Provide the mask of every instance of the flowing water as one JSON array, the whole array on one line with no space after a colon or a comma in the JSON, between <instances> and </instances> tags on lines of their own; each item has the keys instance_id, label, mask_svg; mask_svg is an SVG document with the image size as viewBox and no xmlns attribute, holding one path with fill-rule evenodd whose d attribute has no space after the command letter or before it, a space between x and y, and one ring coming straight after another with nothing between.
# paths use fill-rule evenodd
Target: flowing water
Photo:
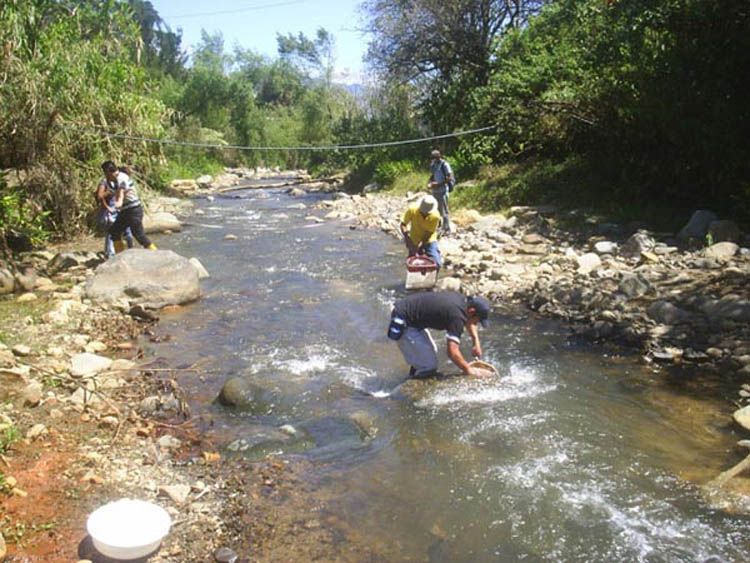
<instances>
[{"instance_id":1,"label":"flowing water","mask_svg":"<svg viewBox=\"0 0 750 563\"><path fill-rule=\"evenodd\" d=\"M316 468L308 478L329 495L328 514L345 521L393 561L744 561L750 541L750 521L709 507L694 482L705 482L724 468L735 440L725 404L686 382L654 374L629 359L608 355L605 350L571 344L562 326L497 310L491 317L491 327L481 333L485 359L496 365L501 375L493 380L446 379L408 389L406 364L385 334L392 302L404 293L403 250L397 241L379 232L360 229L345 221L317 223L307 217L326 213L311 207L322 195L293 198L271 189L239 192L239 196L200 201L187 229L159 245L200 259L213 277L202 282L204 298L176 314L163 315L159 330L176 338L153 346L151 353L181 366L201 361L202 374L181 376L194 411L210 416L227 455L259 456L268 453L306 456ZM213 402L227 377L245 377L263 392L262 409L235 410ZM442 335L436 335L445 372L456 372L445 358ZM237 235L237 240L223 240L227 232Z\"/></svg>"}]
</instances>

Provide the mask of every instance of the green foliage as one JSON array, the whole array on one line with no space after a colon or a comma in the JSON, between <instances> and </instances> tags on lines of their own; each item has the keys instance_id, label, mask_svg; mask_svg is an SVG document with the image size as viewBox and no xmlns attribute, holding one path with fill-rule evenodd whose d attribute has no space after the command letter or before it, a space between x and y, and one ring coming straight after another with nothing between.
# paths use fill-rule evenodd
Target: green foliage
<instances>
[{"instance_id":1,"label":"green foliage","mask_svg":"<svg viewBox=\"0 0 750 563\"><path fill-rule=\"evenodd\" d=\"M615 2L565 0L549 4L526 28L508 35L497 47L493 72L487 87L474 90L470 98L477 122L498 124L497 134L472 137L461 143L464 151L486 155L495 160L517 162L537 156L555 160L581 157L590 162L589 170L598 172L601 187L618 186L609 196L626 202L638 198L688 205L709 205L737 215L738 184L750 176L750 151L744 139L750 124L750 111L744 100L748 86L747 53L750 48L750 14L736 1L717 3L694 0Z\"/></svg>"},{"instance_id":2,"label":"green foliage","mask_svg":"<svg viewBox=\"0 0 750 563\"><path fill-rule=\"evenodd\" d=\"M159 155L157 146L130 141L112 144L95 132L100 129L133 135L159 136L167 109L148 94L150 86L143 71L132 60L138 44L138 29L123 8L112 1L95 8L86 4L68 12L62 4L51 0L10 0L0 12L0 44L13 47L6 50L3 58L4 78L0 85L0 168L25 169L19 189L27 203L39 210L46 228L61 236L80 231L92 205L91 191L99 175L98 164L106 159L135 164L145 178Z\"/></svg>"},{"instance_id":3,"label":"green foliage","mask_svg":"<svg viewBox=\"0 0 750 563\"><path fill-rule=\"evenodd\" d=\"M49 236L45 223L50 211L40 211L34 203L26 198L24 193L18 188L8 188L0 174L0 231L5 237L14 236L27 238L34 245L41 245Z\"/></svg>"},{"instance_id":4,"label":"green foliage","mask_svg":"<svg viewBox=\"0 0 750 563\"><path fill-rule=\"evenodd\" d=\"M11 424L12 425L7 426L2 430L0 430L0 454L5 454L10 448L13 443L17 441L21 438L19 430L16 426Z\"/></svg>"},{"instance_id":5,"label":"green foliage","mask_svg":"<svg viewBox=\"0 0 750 563\"><path fill-rule=\"evenodd\" d=\"M417 171L417 165L412 161L385 161L377 164L375 168L375 172L373 176L373 180L382 186L387 187L392 186L401 178Z\"/></svg>"}]
</instances>

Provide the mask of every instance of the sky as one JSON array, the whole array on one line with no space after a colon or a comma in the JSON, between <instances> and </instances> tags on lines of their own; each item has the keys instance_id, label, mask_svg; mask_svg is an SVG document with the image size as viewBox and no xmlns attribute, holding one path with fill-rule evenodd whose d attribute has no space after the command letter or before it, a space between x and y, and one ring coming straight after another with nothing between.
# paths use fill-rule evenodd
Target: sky
<instances>
[{"instance_id":1,"label":"sky","mask_svg":"<svg viewBox=\"0 0 750 563\"><path fill-rule=\"evenodd\" d=\"M276 58L277 54L276 33L284 35L303 33L309 38L314 38L318 28L323 27L335 37L336 45L335 82L347 84L363 83L364 66L362 60L367 48L367 36L356 29L363 27L359 9L362 0L213 0L209 2L194 0L150 0L164 22L174 31L181 27L183 47L190 53L191 47L200 41L202 28L211 33L219 31L223 34L225 51L230 53L236 44L261 54Z\"/></svg>"}]
</instances>

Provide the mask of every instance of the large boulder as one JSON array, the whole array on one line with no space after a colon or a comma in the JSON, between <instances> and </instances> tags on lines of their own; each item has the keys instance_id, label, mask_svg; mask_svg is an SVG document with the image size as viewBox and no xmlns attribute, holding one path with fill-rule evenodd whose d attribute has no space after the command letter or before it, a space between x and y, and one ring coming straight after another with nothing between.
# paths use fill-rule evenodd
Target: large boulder
<instances>
[{"instance_id":1,"label":"large boulder","mask_svg":"<svg viewBox=\"0 0 750 563\"><path fill-rule=\"evenodd\" d=\"M174 214L167 212L157 212L152 214L146 214L143 219L143 226L146 233L158 233L168 231L176 232L177 231L181 231L182 225Z\"/></svg>"},{"instance_id":2,"label":"large boulder","mask_svg":"<svg viewBox=\"0 0 750 563\"><path fill-rule=\"evenodd\" d=\"M169 250L129 249L100 265L85 285L85 295L94 301L112 303L123 299L150 308L159 308L169 305L183 304L200 298L199 272L187 259Z\"/></svg>"},{"instance_id":3,"label":"large boulder","mask_svg":"<svg viewBox=\"0 0 750 563\"><path fill-rule=\"evenodd\" d=\"M249 380L247 377L232 377L226 380L216 400L224 406L236 408L256 414L262 414L267 412L272 405L274 400L274 394Z\"/></svg>"},{"instance_id":4,"label":"large boulder","mask_svg":"<svg viewBox=\"0 0 750 563\"><path fill-rule=\"evenodd\" d=\"M726 241L724 242L719 242L704 249L704 255L709 258L728 259L738 253L740 247L735 243Z\"/></svg>"},{"instance_id":5,"label":"large boulder","mask_svg":"<svg viewBox=\"0 0 750 563\"><path fill-rule=\"evenodd\" d=\"M713 242L715 243L727 241L732 242L738 242L740 239L741 233L737 224L730 220L719 220L709 223L708 232Z\"/></svg>"},{"instance_id":6,"label":"large boulder","mask_svg":"<svg viewBox=\"0 0 750 563\"><path fill-rule=\"evenodd\" d=\"M682 228L678 234L678 238L682 240L695 239L704 239L711 223L718 220L718 216L714 212L707 210L696 210L693 214L687 224Z\"/></svg>"}]
</instances>

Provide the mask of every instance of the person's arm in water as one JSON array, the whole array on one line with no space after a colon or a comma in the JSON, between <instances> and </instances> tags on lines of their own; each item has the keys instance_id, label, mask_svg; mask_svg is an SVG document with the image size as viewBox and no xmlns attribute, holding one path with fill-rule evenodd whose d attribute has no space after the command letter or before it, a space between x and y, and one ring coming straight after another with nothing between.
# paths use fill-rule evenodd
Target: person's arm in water
<instances>
[{"instance_id":1,"label":"person's arm in water","mask_svg":"<svg viewBox=\"0 0 750 563\"><path fill-rule=\"evenodd\" d=\"M472 353L475 358L482 358L482 350L477 327L476 323L467 323L467 330L472 340Z\"/></svg>"},{"instance_id":2,"label":"person's arm in water","mask_svg":"<svg viewBox=\"0 0 750 563\"><path fill-rule=\"evenodd\" d=\"M481 371L471 367L467 361L464 358L461 352L459 344L453 340L448 339L447 342L447 355L451 360L465 375L470 376L482 375Z\"/></svg>"}]
</instances>

